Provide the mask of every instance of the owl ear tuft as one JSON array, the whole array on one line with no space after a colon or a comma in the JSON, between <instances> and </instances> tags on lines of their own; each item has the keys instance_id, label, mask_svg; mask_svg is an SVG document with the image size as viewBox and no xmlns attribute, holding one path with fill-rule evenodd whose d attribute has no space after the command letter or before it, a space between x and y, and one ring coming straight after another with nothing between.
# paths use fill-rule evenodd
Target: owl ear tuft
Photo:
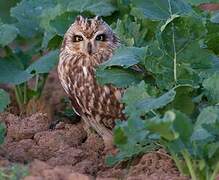
<instances>
[{"instance_id":1,"label":"owl ear tuft","mask_svg":"<svg viewBox=\"0 0 219 180\"><path fill-rule=\"evenodd\" d=\"M102 21L102 18L99 16L95 16L94 18L95 20Z\"/></svg>"},{"instance_id":2,"label":"owl ear tuft","mask_svg":"<svg viewBox=\"0 0 219 180\"><path fill-rule=\"evenodd\" d=\"M79 22L84 20L83 16L79 15L76 17L76 21Z\"/></svg>"}]
</instances>

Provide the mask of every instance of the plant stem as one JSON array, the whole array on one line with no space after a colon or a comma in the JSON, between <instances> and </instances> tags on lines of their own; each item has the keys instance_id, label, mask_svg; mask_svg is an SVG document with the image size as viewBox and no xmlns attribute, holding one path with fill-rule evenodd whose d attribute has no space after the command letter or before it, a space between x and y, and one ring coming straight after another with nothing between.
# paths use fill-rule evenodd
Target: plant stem
<instances>
[{"instance_id":1,"label":"plant stem","mask_svg":"<svg viewBox=\"0 0 219 180\"><path fill-rule=\"evenodd\" d=\"M39 81L38 79L37 90L37 94L38 94L36 98L36 99L40 98L41 95L45 85L48 75L48 73L45 74L44 73L41 77L43 78Z\"/></svg>"},{"instance_id":2,"label":"plant stem","mask_svg":"<svg viewBox=\"0 0 219 180\"><path fill-rule=\"evenodd\" d=\"M183 174L184 173L182 165L181 166L180 161L178 157L176 157L178 156L173 153L171 153L171 155L177 167L181 174L182 173Z\"/></svg>"},{"instance_id":3,"label":"plant stem","mask_svg":"<svg viewBox=\"0 0 219 180\"><path fill-rule=\"evenodd\" d=\"M35 85L34 90L37 91L38 89L39 78L39 74L37 74L36 77L35 81Z\"/></svg>"},{"instance_id":4,"label":"plant stem","mask_svg":"<svg viewBox=\"0 0 219 180\"><path fill-rule=\"evenodd\" d=\"M25 82L24 85L23 89L23 93L24 97L23 96L24 99L23 100L24 104L27 104L28 100L27 95L27 82Z\"/></svg>"},{"instance_id":5,"label":"plant stem","mask_svg":"<svg viewBox=\"0 0 219 180\"><path fill-rule=\"evenodd\" d=\"M16 100L18 104L20 111L20 113L23 107L22 97L19 87L19 85L16 85L14 89L15 91Z\"/></svg>"},{"instance_id":6,"label":"plant stem","mask_svg":"<svg viewBox=\"0 0 219 180\"><path fill-rule=\"evenodd\" d=\"M177 59L176 52L175 37L174 24L175 23L171 22L172 28L171 26L172 33L172 37L173 51L173 67L174 65L173 70L174 81L176 84L177 80ZM172 12L171 3L170 5L170 0L168 0L169 6L169 12L171 16L173 15Z\"/></svg>"},{"instance_id":7,"label":"plant stem","mask_svg":"<svg viewBox=\"0 0 219 180\"><path fill-rule=\"evenodd\" d=\"M185 160L187 166L189 170L192 180L197 180L197 179L193 165L191 161L190 156L187 150L184 150L180 153L182 153L183 157Z\"/></svg>"},{"instance_id":8,"label":"plant stem","mask_svg":"<svg viewBox=\"0 0 219 180\"><path fill-rule=\"evenodd\" d=\"M219 162L218 162L214 170L212 175L211 176L209 180L215 180L217 175L219 171Z\"/></svg>"}]
</instances>

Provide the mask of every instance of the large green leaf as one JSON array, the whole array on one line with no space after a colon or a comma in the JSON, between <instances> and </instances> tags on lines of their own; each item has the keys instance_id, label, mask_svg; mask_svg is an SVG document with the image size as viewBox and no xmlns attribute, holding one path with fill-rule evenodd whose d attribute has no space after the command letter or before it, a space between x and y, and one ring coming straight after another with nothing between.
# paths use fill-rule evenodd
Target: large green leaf
<instances>
[{"instance_id":1,"label":"large green leaf","mask_svg":"<svg viewBox=\"0 0 219 180\"><path fill-rule=\"evenodd\" d=\"M207 48L211 50L216 54L218 55L219 53L219 49L218 45L219 41L219 25L217 23L213 23L209 21L207 21L206 26L206 28L208 32L207 31L207 36L205 37L204 42L207 46Z\"/></svg>"},{"instance_id":2,"label":"large green leaf","mask_svg":"<svg viewBox=\"0 0 219 180\"><path fill-rule=\"evenodd\" d=\"M215 23L219 23L219 13L217 12L213 14L211 18L211 22Z\"/></svg>"},{"instance_id":3,"label":"large green leaf","mask_svg":"<svg viewBox=\"0 0 219 180\"><path fill-rule=\"evenodd\" d=\"M149 111L161 108L169 103L174 100L175 94L176 94L174 90L171 90L161 96L160 96L156 98L149 95L149 86L147 85L142 81L141 83L136 86L132 86L128 88L125 92L123 97L122 102L126 104L125 110L124 111L126 114L127 115L132 118L137 118L149 112Z\"/></svg>"},{"instance_id":4,"label":"large green leaf","mask_svg":"<svg viewBox=\"0 0 219 180\"><path fill-rule=\"evenodd\" d=\"M139 74L131 70L127 69L123 69L115 67L111 67L113 68L107 69L98 68L96 72L96 78L99 83L104 84L112 84L118 87L127 87L127 86L139 83L143 78L142 74Z\"/></svg>"},{"instance_id":5,"label":"large green leaf","mask_svg":"<svg viewBox=\"0 0 219 180\"><path fill-rule=\"evenodd\" d=\"M10 101L10 99L9 94L2 89L0 89L0 112L3 112L5 108L9 105Z\"/></svg>"},{"instance_id":6,"label":"large green leaf","mask_svg":"<svg viewBox=\"0 0 219 180\"><path fill-rule=\"evenodd\" d=\"M36 74L43 73L47 73L57 64L58 56L58 50L56 50L50 52L44 56L43 56L28 67L26 68L23 63L20 59L15 57L11 57L6 59L0 59L0 65L1 69L0 74L0 83L20 84L27 81L31 78Z\"/></svg>"},{"instance_id":7,"label":"large green leaf","mask_svg":"<svg viewBox=\"0 0 219 180\"><path fill-rule=\"evenodd\" d=\"M190 139L193 131L193 125L191 119L185 114L179 111L174 111L176 117L175 118L175 122L174 120L173 126L174 130L179 134L179 138L181 142L182 141L185 144L190 143Z\"/></svg>"},{"instance_id":8,"label":"large green leaf","mask_svg":"<svg viewBox=\"0 0 219 180\"><path fill-rule=\"evenodd\" d=\"M193 90L193 88L191 87L178 87L176 90L176 95L174 101L167 106L167 109L175 109L187 114L187 115L191 115L193 112L195 108L195 104L194 104L192 96Z\"/></svg>"},{"instance_id":9,"label":"large green leaf","mask_svg":"<svg viewBox=\"0 0 219 180\"><path fill-rule=\"evenodd\" d=\"M183 17L175 18L173 21L166 25L164 29L157 31L157 41L155 41L149 45L146 57L143 62L145 68L149 71L155 76L156 82L159 88L165 89L169 89L176 84L186 84L197 85L201 83L202 78L200 77L200 73L203 73L212 69L212 57L211 52L205 49L201 48L201 39L205 36L207 32L204 25L202 23L201 19L191 16L187 17ZM158 41L160 48L157 47Z\"/></svg>"},{"instance_id":10,"label":"large green leaf","mask_svg":"<svg viewBox=\"0 0 219 180\"><path fill-rule=\"evenodd\" d=\"M12 42L17 36L17 35L19 32L19 31L14 25L10 24L1 24L0 22L0 45L5 46Z\"/></svg>"},{"instance_id":11,"label":"large green leaf","mask_svg":"<svg viewBox=\"0 0 219 180\"><path fill-rule=\"evenodd\" d=\"M204 90L205 88L205 93L210 101L214 103L219 103L219 73L216 73L214 74L207 79L204 80L203 84Z\"/></svg>"},{"instance_id":12,"label":"large green leaf","mask_svg":"<svg viewBox=\"0 0 219 180\"><path fill-rule=\"evenodd\" d=\"M0 10L0 15L1 19L4 23L8 22L6 23L11 23L13 22L13 18L11 17L10 16L10 11L11 7L15 6L16 4L19 0L9 0L11 1L0 0L0 5L1 3Z\"/></svg>"},{"instance_id":13,"label":"large green leaf","mask_svg":"<svg viewBox=\"0 0 219 180\"><path fill-rule=\"evenodd\" d=\"M32 73L37 74L43 73L47 73L55 67L55 64L56 66L58 62L58 58L59 50L53 50L55 51L51 51L47 54L43 56L28 67L26 71L32 74Z\"/></svg>"},{"instance_id":14,"label":"large green leaf","mask_svg":"<svg viewBox=\"0 0 219 180\"><path fill-rule=\"evenodd\" d=\"M129 119L126 121L117 121L117 125L114 130L114 142L118 149L119 149L119 153L117 155L113 156L108 156L107 159L107 164L109 165L113 165L121 161L127 160L132 157L140 154L143 153L154 150L157 146L153 144L153 141L146 137L150 134L149 133L144 126L144 122L140 119Z\"/></svg>"},{"instance_id":15,"label":"large green leaf","mask_svg":"<svg viewBox=\"0 0 219 180\"><path fill-rule=\"evenodd\" d=\"M63 36L67 30L73 22L75 18L78 14L78 12L66 12L58 16L54 19L50 21L50 26L52 26L58 34L59 35Z\"/></svg>"},{"instance_id":16,"label":"large green leaf","mask_svg":"<svg viewBox=\"0 0 219 180\"><path fill-rule=\"evenodd\" d=\"M161 46L166 52L170 57L174 57L174 53L179 53L184 51L185 48L192 43L199 39L204 35L206 34L206 30L200 18L194 18L190 16L188 17L182 17L174 19L173 22L169 23L166 27L166 28L159 32L160 42L159 42ZM175 52L173 46L175 46Z\"/></svg>"},{"instance_id":17,"label":"large green leaf","mask_svg":"<svg viewBox=\"0 0 219 180\"><path fill-rule=\"evenodd\" d=\"M62 6L59 4L55 5L57 6L52 7L48 7L46 10L42 11L41 15L40 16L40 27L44 29L46 32L50 32L55 34L56 33L55 29L51 26L50 25L50 21L55 19L55 17L61 15L63 12L64 11Z\"/></svg>"},{"instance_id":18,"label":"large green leaf","mask_svg":"<svg viewBox=\"0 0 219 180\"><path fill-rule=\"evenodd\" d=\"M115 53L111 59L102 64L101 63L101 67L105 67L104 68L112 66L121 66L127 68L133 65L138 64L139 61L144 58L147 49L145 48L127 47L121 47L115 51Z\"/></svg>"},{"instance_id":19,"label":"large green leaf","mask_svg":"<svg viewBox=\"0 0 219 180\"><path fill-rule=\"evenodd\" d=\"M131 86L128 88L126 90L123 96L122 101L126 105L125 108L124 113L125 111L126 115L131 116L134 118L136 115L138 118L138 112L136 110L136 106L135 106L137 102L143 99L147 98L151 97L150 96L147 91L148 88L147 87L144 81L143 81L136 86Z\"/></svg>"},{"instance_id":20,"label":"large green leaf","mask_svg":"<svg viewBox=\"0 0 219 180\"><path fill-rule=\"evenodd\" d=\"M67 7L68 11L76 11L80 13L84 12L85 11L91 12L93 14L101 16L108 16L112 14L116 9L112 2L112 0L87 0L79 1L81 0L77 0L73 1L70 1L70 2Z\"/></svg>"},{"instance_id":21,"label":"large green leaf","mask_svg":"<svg viewBox=\"0 0 219 180\"><path fill-rule=\"evenodd\" d=\"M215 121L219 121L219 106L211 106L202 110L198 117L194 127L194 131L192 137L193 140L205 140L212 137L211 133L205 130L202 126L205 124L213 124L217 122Z\"/></svg>"},{"instance_id":22,"label":"large green leaf","mask_svg":"<svg viewBox=\"0 0 219 180\"><path fill-rule=\"evenodd\" d=\"M143 24L143 22L138 22L131 20L131 17L127 15L125 15L125 16L122 20L118 19L117 22L112 24L114 31L119 38L121 42L121 44L123 44L130 47L132 46L141 47L146 45L147 44L146 39L148 33L148 29L152 28L151 27L151 25L149 28L148 24Z\"/></svg>"},{"instance_id":23,"label":"large green leaf","mask_svg":"<svg viewBox=\"0 0 219 180\"><path fill-rule=\"evenodd\" d=\"M32 36L40 32L42 32L42 30L40 27L40 23L42 12L47 9L56 5L56 1L52 0L44 0L43 3L39 0L22 0L21 2L17 4L18 5L11 9L11 16L17 19L18 21L18 23L16 25L19 29L22 35L27 36Z\"/></svg>"},{"instance_id":24,"label":"large green leaf","mask_svg":"<svg viewBox=\"0 0 219 180\"><path fill-rule=\"evenodd\" d=\"M206 31L200 19L191 17L184 17L182 18L178 18L166 26L166 27L162 32L158 33L158 37L161 49L164 51L165 56L163 56L161 60L161 64L166 68L167 75L169 78L172 73L172 78L168 80L167 78L165 81L169 82L174 80L178 83L183 84L187 84L196 85L200 83L199 72L211 68L212 64L211 57L211 53L207 50L200 47L199 41L205 34L206 36Z\"/></svg>"},{"instance_id":25,"label":"large green leaf","mask_svg":"<svg viewBox=\"0 0 219 180\"><path fill-rule=\"evenodd\" d=\"M185 15L191 12L192 10L189 4L186 3L186 1L182 0L139 0L132 0L132 5L133 3L134 7L132 10L132 14L137 16L141 16L155 20L166 20L170 18L173 14L181 15Z\"/></svg>"},{"instance_id":26,"label":"large green leaf","mask_svg":"<svg viewBox=\"0 0 219 180\"><path fill-rule=\"evenodd\" d=\"M1 69L0 74L0 83L20 84L30 79L33 75L32 75L26 71L25 70L22 64L18 60L13 57L5 59L0 59L0 65Z\"/></svg>"},{"instance_id":27,"label":"large green leaf","mask_svg":"<svg viewBox=\"0 0 219 180\"><path fill-rule=\"evenodd\" d=\"M210 3L219 2L218 0L189 0L187 1L193 5L198 5L204 3L205 4Z\"/></svg>"},{"instance_id":28,"label":"large green leaf","mask_svg":"<svg viewBox=\"0 0 219 180\"><path fill-rule=\"evenodd\" d=\"M159 134L162 138L169 140L173 140L177 138L178 138L178 133L174 131L173 127L172 129L173 123L176 117L173 111L167 111L164 116L163 118L157 117L153 118L149 120L146 120L145 123L146 129L147 129L151 132Z\"/></svg>"},{"instance_id":29,"label":"large green leaf","mask_svg":"<svg viewBox=\"0 0 219 180\"><path fill-rule=\"evenodd\" d=\"M158 109L163 107L173 101L175 97L176 93L172 88L171 90L160 96L156 98L146 98L137 102L136 105L136 111L140 111L142 113L146 113L152 110Z\"/></svg>"}]
</instances>

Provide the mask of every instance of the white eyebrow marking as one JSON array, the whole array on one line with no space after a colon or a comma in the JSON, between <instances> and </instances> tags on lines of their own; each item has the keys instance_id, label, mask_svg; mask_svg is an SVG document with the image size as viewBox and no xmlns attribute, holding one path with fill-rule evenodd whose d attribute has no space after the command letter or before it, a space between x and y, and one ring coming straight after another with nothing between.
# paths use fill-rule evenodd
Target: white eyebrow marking
<instances>
[{"instance_id":1,"label":"white eyebrow marking","mask_svg":"<svg viewBox=\"0 0 219 180\"><path fill-rule=\"evenodd\" d=\"M88 72L86 67L84 66L82 66L83 72L86 79Z\"/></svg>"},{"instance_id":2,"label":"white eyebrow marking","mask_svg":"<svg viewBox=\"0 0 219 180\"><path fill-rule=\"evenodd\" d=\"M105 34L106 31L97 31L93 36L92 40L93 39L95 39L97 35L104 34Z\"/></svg>"}]
</instances>

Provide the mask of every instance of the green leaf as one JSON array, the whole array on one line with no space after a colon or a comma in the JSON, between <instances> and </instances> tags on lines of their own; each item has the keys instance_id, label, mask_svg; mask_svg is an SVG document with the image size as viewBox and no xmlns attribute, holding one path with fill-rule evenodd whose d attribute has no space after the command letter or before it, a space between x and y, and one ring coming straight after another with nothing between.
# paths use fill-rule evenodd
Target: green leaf
<instances>
[{"instance_id":1,"label":"green leaf","mask_svg":"<svg viewBox=\"0 0 219 180\"><path fill-rule=\"evenodd\" d=\"M19 0L12 0L5 2L4 0L0 0L0 5L1 3L0 10L0 15L2 22L11 22L9 23L13 22L13 18L11 17L10 16L10 8L14 6L15 6L18 1Z\"/></svg>"},{"instance_id":2,"label":"green leaf","mask_svg":"<svg viewBox=\"0 0 219 180\"><path fill-rule=\"evenodd\" d=\"M141 100L136 103L136 111L139 111L143 113L146 113L152 110L158 109L163 107L174 100L176 93L173 89L172 89L161 96L156 98L148 98Z\"/></svg>"},{"instance_id":3,"label":"green leaf","mask_svg":"<svg viewBox=\"0 0 219 180\"><path fill-rule=\"evenodd\" d=\"M58 62L58 58L59 50L53 50L55 51L51 51L47 54L43 56L32 64L27 68L27 72L31 73L31 74L35 73L33 74L47 73L55 67L55 66Z\"/></svg>"},{"instance_id":4,"label":"green leaf","mask_svg":"<svg viewBox=\"0 0 219 180\"><path fill-rule=\"evenodd\" d=\"M183 113L179 111L174 111L176 117L174 122L173 124L173 128L179 135L179 139L185 144L189 143L190 141L191 136L193 131L193 125L191 120L188 116Z\"/></svg>"},{"instance_id":5,"label":"green leaf","mask_svg":"<svg viewBox=\"0 0 219 180\"><path fill-rule=\"evenodd\" d=\"M101 67L106 68L106 67L115 66L119 66L127 68L138 63L145 56L146 52L146 48L127 47L121 47L116 50L114 55L113 55L111 59L102 64L101 63Z\"/></svg>"},{"instance_id":6,"label":"green leaf","mask_svg":"<svg viewBox=\"0 0 219 180\"><path fill-rule=\"evenodd\" d=\"M136 86L131 86L125 90L125 92L123 96L122 101L126 105L125 108L124 112L129 116L133 116L132 117L136 115L138 116L138 112L136 110L136 103L141 100L147 98L151 97L150 96L147 91L148 88L147 87L144 81L142 81Z\"/></svg>"},{"instance_id":7,"label":"green leaf","mask_svg":"<svg viewBox=\"0 0 219 180\"><path fill-rule=\"evenodd\" d=\"M204 39L204 46L207 46L208 49L213 51L215 54L219 54L219 47L217 45L219 42L219 35L218 33L219 29L219 25L217 23L213 23L209 21L207 21L206 24L207 34L205 38Z\"/></svg>"},{"instance_id":8,"label":"green leaf","mask_svg":"<svg viewBox=\"0 0 219 180\"><path fill-rule=\"evenodd\" d=\"M54 37L56 33L54 32L49 31L45 31L44 34L41 46L43 48L47 48L49 43L52 38L54 38Z\"/></svg>"},{"instance_id":9,"label":"green leaf","mask_svg":"<svg viewBox=\"0 0 219 180\"><path fill-rule=\"evenodd\" d=\"M208 69L212 67L211 52L207 50L200 47L199 40L207 33L202 23L201 19L190 17L183 17L174 19L171 23L167 25L165 29L157 35L160 44L160 48L163 50L165 55L160 59L160 65L164 66L162 74L165 73L168 78L164 79L166 83L171 84L169 83L175 84L172 82L176 81L179 84L184 84L199 85L200 81L199 73ZM156 73L160 76L160 71ZM163 81L158 80L159 83Z\"/></svg>"},{"instance_id":10,"label":"green leaf","mask_svg":"<svg viewBox=\"0 0 219 180\"><path fill-rule=\"evenodd\" d=\"M5 124L1 122L0 125L0 143L1 145L4 141L4 139L6 132L6 128Z\"/></svg>"},{"instance_id":11,"label":"green leaf","mask_svg":"<svg viewBox=\"0 0 219 180\"><path fill-rule=\"evenodd\" d=\"M14 57L13 56L9 58L5 59L0 59L0 67L2 67L1 71L0 72L0 83L19 84L20 84L27 81L31 78L36 74L43 73L47 73L57 64L58 60L58 55L59 51L57 50L53 50L55 51L50 51L49 53L44 56L43 56L38 60L25 69L24 65L21 59ZM26 57L21 56L24 58Z\"/></svg>"},{"instance_id":12,"label":"green leaf","mask_svg":"<svg viewBox=\"0 0 219 180\"><path fill-rule=\"evenodd\" d=\"M118 145L124 144L127 143L127 138L124 132L121 127L117 127L119 128L115 128L114 133L114 143Z\"/></svg>"},{"instance_id":13,"label":"green leaf","mask_svg":"<svg viewBox=\"0 0 219 180\"><path fill-rule=\"evenodd\" d=\"M121 42L121 44L123 44L126 46L132 47L133 46L139 47L146 46L146 40L148 32L149 27L148 24L144 24L143 22L137 22L130 19L132 18L128 15L125 15L123 19L122 20L118 19L116 23L114 23L111 25L114 30L115 33L119 38ZM151 26L150 27L151 29Z\"/></svg>"},{"instance_id":14,"label":"green leaf","mask_svg":"<svg viewBox=\"0 0 219 180\"><path fill-rule=\"evenodd\" d=\"M49 25L55 29L58 34L58 35L63 36L64 36L65 33L69 27L73 22L75 18L78 14L77 12L66 12L58 16L54 19L50 21Z\"/></svg>"},{"instance_id":15,"label":"green leaf","mask_svg":"<svg viewBox=\"0 0 219 180\"><path fill-rule=\"evenodd\" d=\"M175 115L175 119L172 127L175 133L179 135L178 136L177 138L167 142L164 142L164 145L168 147L169 151L175 156L177 154L181 154L182 151L186 149L193 151L194 151L195 147L193 145L191 141L191 137L193 132L193 125L191 119L183 113L179 111L174 111Z\"/></svg>"},{"instance_id":16,"label":"green leaf","mask_svg":"<svg viewBox=\"0 0 219 180\"><path fill-rule=\"evenodd\" d=\"M0 22L0 45L5 46L12 42L17 36L19 32L19 31L14 25L10 24L1 24Z\"/></svg>"},{"instance_id":17,"label":"green leaf","mask_svg":"<svg viewBox=\"0 0 219 180\"><path fill-rule=\"evenodd\" d=\"M85 0L81 1L77 0L75 1L70 1L67 8L68 8L68 11L76 11L80 13L87 11L92 13L93 14L101 16L108 16L112 14L116 9L111 0Z\"/></svg>"},{"instance_id":18,"label":"green leaf","mask_svg":"<svg viewBox=\"0 0 219 180\"><path fill-rule=\"evenodd\" d=\"M46 48L47 47L50 40L57 34L56 30L52 25L51 27L50 22L56 18L58 16L62 14L65 10L62 6L61 4L57 4L57 5L50 7L42 12L40 16L40 20L39 25L43 30L44 28L44 36L42 44L42 48ZM63 22L65 22L64 20Z\"/></svg>"},{"instance_id":19,"label":"green leaf","mask_svg":"<svg viewBox=\"0 0 219 180\"><path fill-rule=\"evenodd\" d=\"M153 20L167 20L172 14L185 15L191 12L192 10L189 4L185 3L187 2L183 0L173 0L175 1L169 0L146 0L148 1L142 0L132 0L132 5L133 3L134 7L132 10L132 14L138 16L136 17L140 16L145 18L149 18Z\"/></svg>"},{"instance_id":20,"label":"green leaf","mask_svg":"<svg viewBox=\"0 0 219 180\"><path fill-rule=\"evenodd\" d=\"M205 93L209 100L214 103L219 103L219 73L216 73L214 74L208 78L203 81L203 86L205 90Z\"/></svg>"},{"instance_id":21,"label":"green leaf","mask_svg":"<svg viewBox=\"0 0 219 180\"><path fill-rule=\"evenodd\" d=\"M206 32L205 28L201 20L202 19L195 18L188 16L190 17L184 17L176 18L172 21L173 22L168 24L164 30L158 34L158 35L160 42L159 42L162 48L167 52L170 57L174 57L174 51L173 47L175 44L175 49L177 54L181 52L183 53L184 49L189 45L194 42L198 39L202 37ZM172 41L174 40L175 42Z\"/></svg>"},{"instance_id":22,"label":"green leaf","mask_svg":"<svg viewBox=\"0 0 219 180\"><path fill-rule=\"evenodd\" d=\"M116 155L107 157L106 161L108 165L113 165L121 161L124 161L129 159L135 156L145 152L150 151L156 148L156 144L155 146L152 141L148 138L146 138L149 134L147 130L146 130L144 126L144 122L140 119L129 119L126 121L118 121L116 122L116 126L114 129L114 140L115 144L119 150L119 153Z\"/></svg>"},{"instance_id":23,"label":"green leaf","mask_svg":"<svg viewBox=\"0 0 219 180\"><path fill-rule=\"evenodd\" d=\"M32 1L26 0L22 0L21 2L17 4L14 8L11 8L11 16L17 19L18 21L19 22L15 25L19 28L21 34L24 36L29 36L27 37L33 36L40 32L42 32L42 30L40 27L40 23L42 12L47 9L56 5L55 1L51 0L44 0L43 3L39 0L30 0Z\"/></svg>"},{"instance_id":24,"label":"green leaf","mask_svg":"<svg viewBox=\"0 0 219 180\"><path fill-rule=\"evenodd\" d=\"M115 67L114 68L106 69L98 68L96 72L96 78L99 83L104 84L112 84L118 87L127 87L127 86L139 83L142 79L142 74L139 74L131 70L127 69L123 69Z\"/></svg>"},{"instance_id":25,"label":"green leaf","mask_svg":"<svg viewBox=\"0 0 219 180\"><path fill-rule=\"evenodd\" d=\"M173 140L177 138L178 137L178 133L176 133L172 127L176 116L175 116L174 112L170 111L167 111L164 116L163 118L156 117L149 120L145 120L145 124L146 128L147 129L151 132L159 134L162 138L169 140Z\"/></svg>"},{"instance_id":26,"label":"green leaf","mask_svg":"<svg viewBox=\"0 0 219 180\"><path fill-rule=\"evenodd\" d=\"M6 107L10 104L10 98L8 93L2 89L0 89L0 112L3 112Z\"/></svg>"},{"instance_id":27,"label":"green leaf","mask_svg":"<svg viewBox=\"0 0 219 180\"><path fill-rule=\"evenodd\" d=\"M199 115L196 122L195 121L194 130L192 137L193 140L205 140L209 138L212 138L212 135L204 129L203 128L202 126L205 124L212 124L217 123L215 122L219 120L219 106L210 106L208 107L203 109Z\"/></svg>"},{"instance_id":28,"label":"green leaf","mask_svg":"<svg viewBox=\"0 0 219 180\"><path fill-rule=\"evenodd\" d=\"M191 115L193 112L195 108L195 104L194 104L192 96L193 88L191 87L187 87L183 86L185 87L180 87L176 88L176 94L175 98L170 105L167 106L167 109L175 109L187 114L187 115Z\"/></svg>"},{"instance_id":29,"label":"green leaf","mask_svg":"<svg viewBox=\"0 0 219 180\"><path fill-rule=\"evenodd\" d=\"M217 12L213 14L210 20L211 20L211 22L215 23L219 23L219 13Z\"/></svg>"},{"instance_id":30,"label":"green leaf","mask_svg":"<svg viewBox=\"0 0 219 180\"><path fill-rule=\"evenodd\" d=\"M188 0L189 3L193 5L197 5L205 3L204 4L210 3L219 2L218 0Z\"/></svg>"},{"instance_id":31,"label":"green leaf","mask_svg":"<svg viewBox=\"0 0 219 180\"><path fill-rule=\"evenodd\" d=\"M25 70L22 64L16 59L12 57L10 58L4 59L0 59L0 65L1 69L0 74L0 83L19 84L20 84L30 79L33 75L32 75L26 71Z\"/></svg>"},{"instance_id":32,"label":"green leaf","mask_svg":"<svg viewBox=\"0 0 219 180\"><path fill-rule=\"evenodd\" d=\"M209 144L208 147L208 158L212 158L217 151L218 151L219 147L219 142L217 142L215 143Z\"/></svg>"}]
</instances>

